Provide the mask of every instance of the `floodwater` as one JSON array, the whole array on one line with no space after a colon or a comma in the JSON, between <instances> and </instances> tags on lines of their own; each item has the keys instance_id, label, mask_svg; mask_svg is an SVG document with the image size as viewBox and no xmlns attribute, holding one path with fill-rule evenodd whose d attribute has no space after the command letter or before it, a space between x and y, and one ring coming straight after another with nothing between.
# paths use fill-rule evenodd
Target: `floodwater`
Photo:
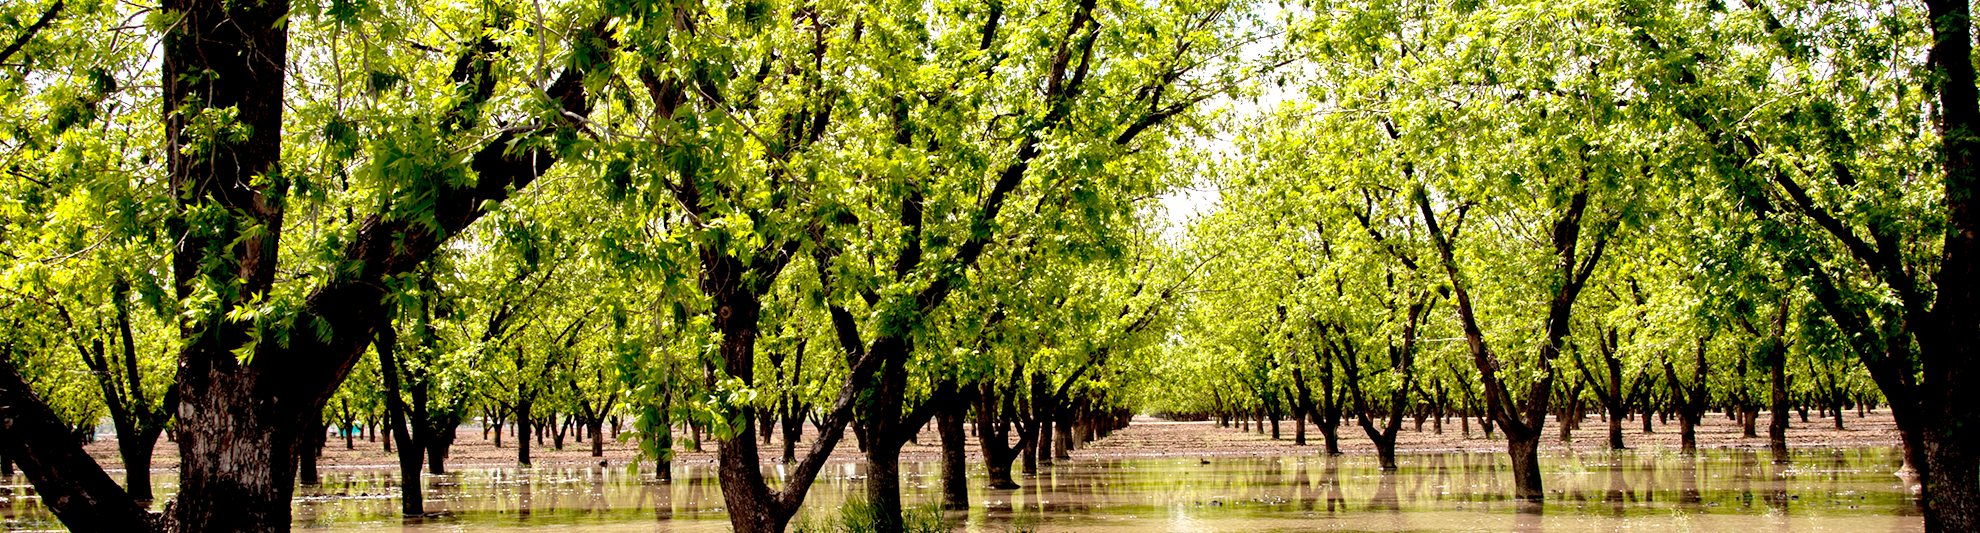
<instances>
[{"instance_id":1,"label":"floodwater","mask_svg":"<svg viewBox=\"0 0 1980 533\"><path fill-rule=\"evenodd\" d=\"M1540 506L1509 501L1511 477L1504 454L1462 453L1401 456L1399 472L1381 473L1373 456L1072 460L1020 479L1018 490L972 489L972 510L948 513L960 531L1199 532L1278 531L1505 531L1557 533L1631 531L1774 533L1827 531L1872 532L1922 532L1922 520L1908 487L1892 474L1901 461L1892 448L1796 449L1790 464L1773 465L1762 452L1749 449L1709 450L1694 458L1666 452L1588 452L1548 455L1542 465L1549 499ZM388 471L326 471L323 485L299 488L294 523L298 530L447 532L460 531L716 532L729 530L712 464L677 465L673 483L661 483L619 467L472 470L427 478L427 510L444 516L409 520L399 518L395 474ZM847 496L862 492L858 464L829 465L809 495L806 513L817 519L831 516ZM18 475L6 482L0 512L6 529L60 529ZM929 505L939 500L939 463L903 463L908 505ZM170 493L170 476L161 474L160 493ZM980 466L971 481L980 486Z\"/></svg>"}]
</instances>

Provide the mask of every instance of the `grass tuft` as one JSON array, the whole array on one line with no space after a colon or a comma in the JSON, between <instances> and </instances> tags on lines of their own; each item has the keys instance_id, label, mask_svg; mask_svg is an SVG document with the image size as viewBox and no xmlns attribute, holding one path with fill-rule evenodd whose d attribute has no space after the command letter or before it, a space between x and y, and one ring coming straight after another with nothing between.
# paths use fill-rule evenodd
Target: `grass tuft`
<instances>
[{"instance_id":1,"label":"grass tuft","mask_svg":"<svg viewBox=\"0 0 1980 533\"><path fill-rule=\"evenodd\" d=\"M877 508L862 498L849 499L841 508L835 518L824 518L813 515L802 516L794 522L791 529L792 533L877 533ZM953 527L936 506L924 506L905 509L903 513L903 531L907 533L947 533Z\"/></svg>"}]
</instances>

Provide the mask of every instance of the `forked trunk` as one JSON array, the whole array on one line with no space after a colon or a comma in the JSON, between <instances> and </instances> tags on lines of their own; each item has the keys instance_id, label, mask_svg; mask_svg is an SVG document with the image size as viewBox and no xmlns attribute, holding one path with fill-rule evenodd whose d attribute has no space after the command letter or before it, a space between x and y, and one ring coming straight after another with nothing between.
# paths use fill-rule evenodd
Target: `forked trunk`
<instances>
[{"instance_id":1,"label":"forked trunk","mask_svg":"<svg viewBox=\"0 0 1980 533\"><path fill-rule=\"evenodd\" d=\"M128 437L128 444L124 435L120 435L118 440L119 452L126 469L126 480L125 487L131 498L139 502L149 502L153 500L150 471L153 452L163 427L134 431L135 435Z\"/></svg>"},{"instance_id":2,"label":"forked trunk","mask_svg":"<svg viewBox=\"0 0 1980 533\"><path fill-rule=\"evenodd\" d=\"M408 430L407 407L401 397L400 368L397 362L396 347L398 338L392 325L388 322L380 326L377 334L375 346L378 356L380 372L383 379L390 439L398 445L397 451L401 475L402 514L408 517L423 516L423 492L421 486L422 450L412 437L412 431Z\"/></svg>"}]
</instances>

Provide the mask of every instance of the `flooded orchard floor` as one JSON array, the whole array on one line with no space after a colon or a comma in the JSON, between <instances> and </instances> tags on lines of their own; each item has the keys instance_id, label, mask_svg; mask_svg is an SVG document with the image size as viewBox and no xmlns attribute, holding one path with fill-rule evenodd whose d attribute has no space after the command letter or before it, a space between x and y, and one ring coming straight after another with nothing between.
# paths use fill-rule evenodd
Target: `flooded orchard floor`
<instances>
[{"instance_id":1,"label":"flooded orchard floor","mask_svg":"<svg viewBox=\"0 0 1980 533\"><path fill-rule=\"evenodd\" d=\"M1548 500L1540 509L1509 501L1511 477L1504 454L1474 453L1402 455L1399 472L1381 473L1373 456L1072 460L1020 479L1017 490L982 490L980 465L972 475L972 510L950 514L962 531L1177 531L1541 531L1562 533L1591 531L1780 532L1829 531L1898 532L1923 531L1916 504L1892 472L1900 461L1895 448L1797 448L1791 464L1776 465L1752 449L1709 450L1694 458L1654 451L1556 453L1543 458ZM400 518L395 472L381 470L325 472L322 485L298 488L295 525L298 529L340 531L727 531L728 523L711 463L676 465L675 481L664 484L617 467L470 470L427 478L427 510L447 516L407 521ZM829 517L846 497L862 491L858 464L831 464L821 476L806 502L809 516ZM14 477L0 513L9 529L59 529L23 480ZM938 463L903 463L908 505L929 505L939 499ZM170 475L160 475L158 491L173 490ZM765 467L774 479L781 469Z\"/></svg>"}]
</instances>

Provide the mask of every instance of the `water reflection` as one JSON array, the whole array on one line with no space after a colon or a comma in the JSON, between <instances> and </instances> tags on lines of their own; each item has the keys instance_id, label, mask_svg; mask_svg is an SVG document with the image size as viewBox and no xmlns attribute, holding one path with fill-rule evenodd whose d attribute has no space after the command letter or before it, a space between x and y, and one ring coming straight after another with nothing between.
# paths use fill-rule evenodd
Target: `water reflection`
<instances>
[{"instance_id":1,"label":"water reflection","mask_svg":"<svg viewBox=\"0 0 1980 533\"><path fill-rule=\"evenodd\" d=\"M990 533L1026 529L1042 531L1506 531L1564 533L1613 530L1787 532L1823 530L1894 532L1922 531L1922 522L1904 484L1890 474L1901 461L1894 449L1796 449L1791 463L1775 463L1753 450L1711 450L1698 457L1652 452L1580 452L1547 456L1542 466L1550 500L1542 504L1512 501L1508 461L1500 454L1467 453L1403 456L1396 471L1381 472L1373 456L1063 461L1020 479L1023 487L1012 490L972 489L972 510L950 514L965 531ZM439 531L579 528L588 531L727 531L728 525L713 464L677 464L672 483L619 467L466 470L425 478L428 518L400 518L395 476L392 471L325 471L322 485L298 487L295 516L298 529ZM0 484L0 517L7 529L59 529L26 482L16 476ZM813 514L828 515L848 496L862 492L863 472L857 464L832 464L822 473L806 504ZM940 501L939 463L909 463L901 467L909 505L933 505ZM169 494L174 487L170 475L158 475L158 493ZM765 475L780 481L782 466L766 466Z\"/></svg>"}]
</instances>

